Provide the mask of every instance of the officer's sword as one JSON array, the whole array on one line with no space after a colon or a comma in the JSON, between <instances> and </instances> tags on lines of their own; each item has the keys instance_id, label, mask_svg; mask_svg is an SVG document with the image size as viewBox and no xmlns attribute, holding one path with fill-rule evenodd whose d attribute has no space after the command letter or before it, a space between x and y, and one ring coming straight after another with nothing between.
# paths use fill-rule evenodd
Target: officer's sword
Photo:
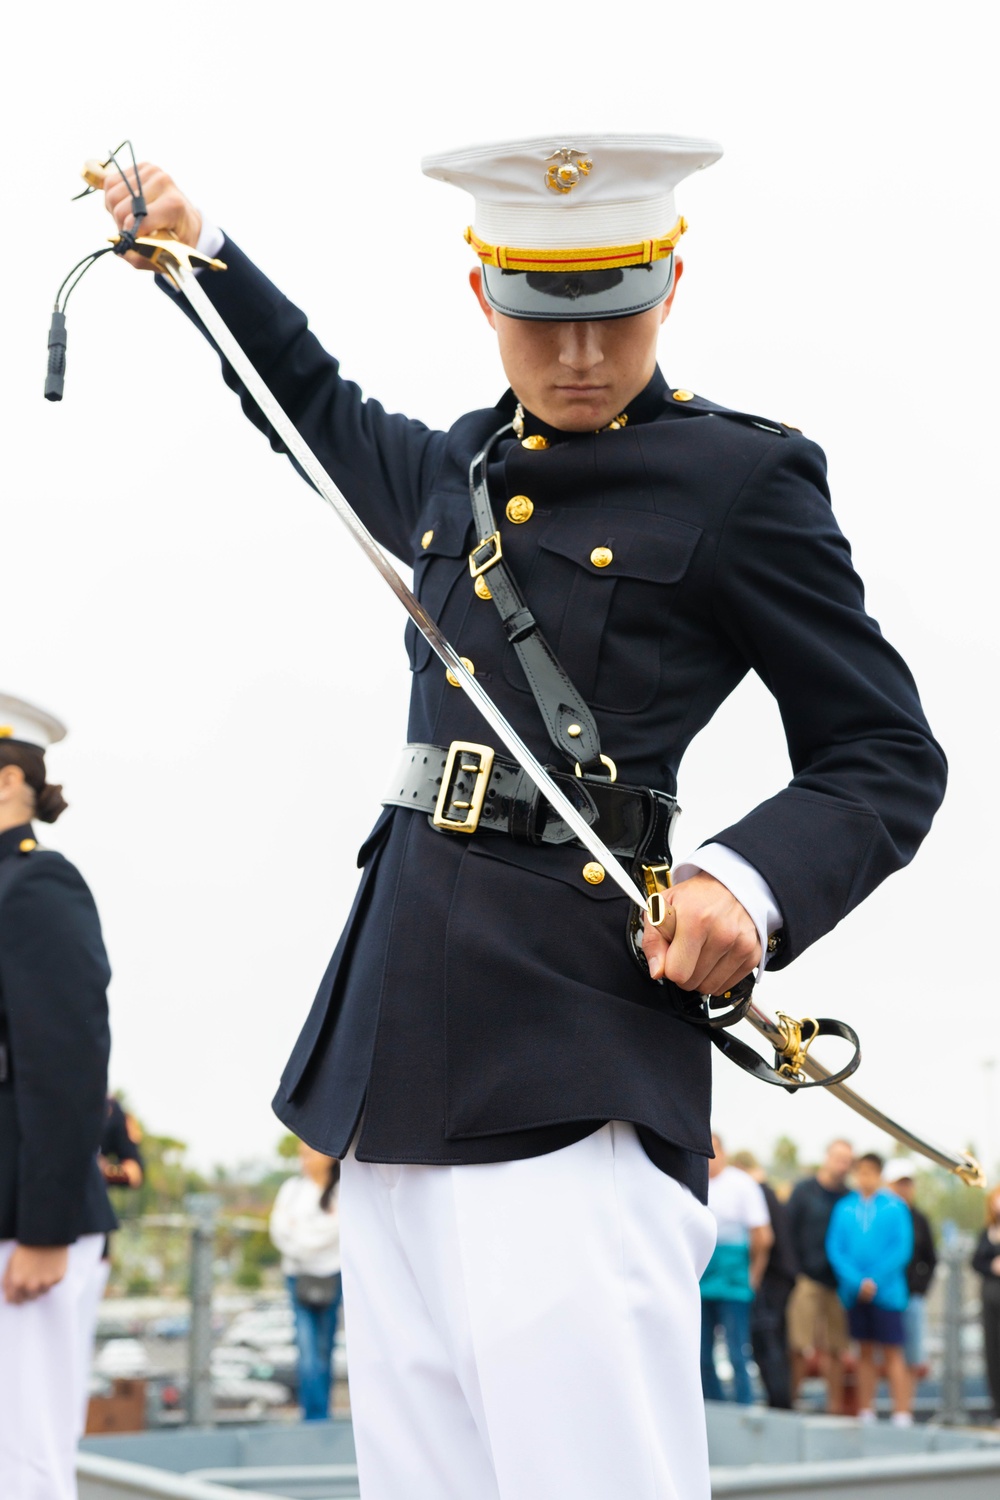
<instances>
[{"instance_id":1,"label":"officer's sword","mask_svg":"<svg viewBox=\"0 0 1000 1500\"><path fill-rule=\"evenodd\" d=\"M676 916L661 895L645 895L625 868L575 808L470 671L437 624L397 572L280 405L200 285L191 263L192 249L178 241L154 236L137 237L135 249L149 256L157 270L166 275L184 297L317 492L335 512L405 608L413 621L457 682L559 816L623 891L671 941L676 929ZM829 1091L877 1127L974 1186L984 1185L986 1179L978 1163L969 1154L946 1151L904 1128L843 1084L830 1084ZM775 1024L759 1006L751 1003L745 1018L782 1055L790 1054L788 1028ZM799 1068L819 1082L831 1074L801 1049L796 1059Z\"/></svg>"}]
</instances>

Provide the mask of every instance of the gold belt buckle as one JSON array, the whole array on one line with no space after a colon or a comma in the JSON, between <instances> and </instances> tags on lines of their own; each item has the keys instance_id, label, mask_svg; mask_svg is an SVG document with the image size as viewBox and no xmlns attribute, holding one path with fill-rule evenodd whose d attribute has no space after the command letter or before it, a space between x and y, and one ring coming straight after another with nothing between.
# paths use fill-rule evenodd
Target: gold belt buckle
<instances>
[{"instance_id":1,"label":"gold belt buckle","mask_svg":"<svg viewBox=\"0 0 1000 1500\"><path fill-rule=\"evenodd\" d=\"M444 830L472 834L478 827L495 756L494 748L485 745L455 740L450 745L432 822L434 827ZM467 801L453 800L456 782L460 775L475 776ZM461 810L463 815L457 818L448 814L452 809Z\"/></svg>"}]
</instances>

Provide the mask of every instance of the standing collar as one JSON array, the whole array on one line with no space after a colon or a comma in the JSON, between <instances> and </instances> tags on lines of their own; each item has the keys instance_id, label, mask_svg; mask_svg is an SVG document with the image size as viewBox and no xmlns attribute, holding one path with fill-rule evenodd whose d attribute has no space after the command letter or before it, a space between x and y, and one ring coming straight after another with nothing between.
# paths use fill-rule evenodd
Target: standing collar
<instances>
[{"instance_id":1,"label":"standing collar","mask_svg":"<svg viewBox=\"0 0 1000 1500\"><path fill-rule=\"evenodd\" d=\"M8 829L0 833L0 860L18 853L22 842L28 840L35 842L35 835L32 827L29 823Z\"/></svg>"},{"instance_id":2,"label":"standing collar","mask_svg":"<svg viewBox=\"0 0 1000 1500\"><path fill-rule=\"evenodd\" d=\"M623 410L628 420L627 425L643 424L654 420L662 413L669 388L657 365L652 376L647 384ZM586 432L570 432L551 426L524 408L524 434L526 438L541 437L549 444L592 435ZM512 390L508 390L497 407L508 420L512 420L517 403L517 399Z\"/></svg>"}]
</instances>

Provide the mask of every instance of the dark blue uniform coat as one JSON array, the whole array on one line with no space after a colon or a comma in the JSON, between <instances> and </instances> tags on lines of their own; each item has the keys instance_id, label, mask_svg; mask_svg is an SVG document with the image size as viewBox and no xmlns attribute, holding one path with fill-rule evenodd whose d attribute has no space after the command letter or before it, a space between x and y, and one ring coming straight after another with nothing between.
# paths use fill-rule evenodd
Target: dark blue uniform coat
<instances>
[{"instance_id":1,"label":"dark blue uniform coat","mask_svg":"<svg viewBox=\"0 0 1000 1500\"><path fill-rule=\"evenodd\" d=\"M822 451L784 426L674 396L657 371L620 430L570 436L527 417L527 432L549 437L544 451L502 439L489 475L505 553L549 642L596 713L604 750L617 762L620 781L673 791L684 749L750 668L775 696L783 718L794 775L789 785L717 836L764 875L785 917L778 966L790 962L915 853L944 791L945 767L906 667L865 611L862 586L831 510ZM422 813L384 811L359 858L365 872L345 930L281 1082L275 1106L285 1123L320 1149L342 1155L365 1105L357 1156L368 1160L442 1162L509 1159L551 1149L614 1117L636 1123L653 1158L703 1192L709 1141L710 1065L707 1038L675 1017L668 992L641 974L624 948L627 903L612 881L588 885L579 848L530 847L484 831L472 837L435 832ZM228 272L202 276L202 284L282 404L379 542L415 569L415 590L536 755L554 759L534 703L492 603L475 596L466 559L474 539L468 489L469 460L514 410L513 395L438 432L365 401L311 334L301 313L227 240ZM413 682L408 738L413 741L489 740L483 722L411 624L406 637ZM507 522L503 507L512 495L528 495L535 509L526 525ZM225 364L249 417L282 446ZM590 561L598 546L614 553L607 568ZM355 623L342 619L346 653Z\"/></svg>"},{"instance_id":2,"label":"dark blue uniform coat","mask_svg":"<svg viewBox=\"0 0 1000 1500\"><path fill-rule=\"evenodd\" d=\"M97 1160L104 1116L110 1042L106 996L110 973L94 901L78 870L58 852L20 847L35 840L30 825L0 832L0 1042L6 1053L6 1078L0 1082L0 1237L33 1246L65 1246L85 1234L108 1232L116 1226Z\"/></svg>"}]
</instances>

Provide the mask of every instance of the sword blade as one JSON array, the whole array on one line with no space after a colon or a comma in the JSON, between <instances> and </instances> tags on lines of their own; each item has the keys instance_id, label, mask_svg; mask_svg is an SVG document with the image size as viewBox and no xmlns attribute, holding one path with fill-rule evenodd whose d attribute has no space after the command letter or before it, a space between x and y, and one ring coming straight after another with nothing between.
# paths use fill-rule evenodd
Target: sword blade
<instances>
[{"instance_id":1,"label":"sword blade","mask_svg":"<svg viewBox=\"0 0 1000 1500\"><path fill-rule=\"evenodd\" d=\"M580 815L464 663L443 632L412 593L284 411L200 285L194 272L171 257L169 275L321 497L329 504L395 594L429 644L543 796L629 899L646 912L648 901L624 866ZM169 254L170 244L166 241L162 255Z\"/></svg>"},{"instance_id":2,"label":"sword blade","mask_svg":"<svg viewBox=\"0 0 1000 1500\"><path fill-rule=\"evenodd\" d=\"M986 1186L986 1176L980 1164L970 1154L952 1152L935 1144L916 1134L873 1105L845 1083L826 1084L826 1092L836 1097L849 1108L910 1149L958 1176L968 1185L978 1187ZM745 1019L774 1046L780 1047L782 1034L779 1028L755 1001L750 1007ZM803 1069L813 1079L820 1082L831 1077L831 1071L809 1053L804 1060Z\"/></svg>"}]
</instances>

